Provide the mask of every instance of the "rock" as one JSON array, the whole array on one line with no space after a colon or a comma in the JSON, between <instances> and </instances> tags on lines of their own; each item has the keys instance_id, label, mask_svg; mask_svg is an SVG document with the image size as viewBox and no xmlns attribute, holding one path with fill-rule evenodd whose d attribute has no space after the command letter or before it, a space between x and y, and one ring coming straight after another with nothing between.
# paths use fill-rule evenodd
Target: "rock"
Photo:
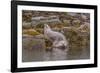
<instances>
[{"instance_id":1,"label":"rock","mask_svg":"<svg viewBox=\"0 0 100 73\"><path fill-rule=\"evenodd\" d=\"M33 36L41 34L40 33L33 29L25 29L24 31L23 29L23 34L33 35L31 36Z\"/></svg>"},{"instance_id":2,"label":"rock","mask_svg":"<svg viewBox=\"0 0 100 73\"><path fill-rule=\"evenodd\" d=\"M32 38L34 36L26 34L22 34L22 38L28 38L26 37Z\"/></svg>"},{"instance_id":3,"label":"rock","mask_svg":"<svg viewBox=\"0 0 100 73\"><path fill-rule=\"evenodd\" d=\"M81 14L80 17L81 22L90 22L90 16L87 12L86 14Z\"/></svg>"},{"instance_id":4,"label":"rock","mask_svg":"<svg viewBox=\"0 0 100 73\"><path fill-rule=\"evenodd\" d=\"M24 49L30 49L28 50L33 49L41 48L39 49L45 49L45 43L44 39L38 39L40 38L37 39L33 37L28 37L28 36L24 38L22 38L23 43L22 44L22 45Z\"/></svg>"},{"instance_id":5,"label":"rock","mask_svg":"<svg viewBox=\"0 0 100 73\"><path fill-rule=\"evenodd\" d=\"M83 14L81 14L81 17L83 20L87 20L87 16Z\"/></svg>"},{"instance_id":6,"label":"rock","mask_svg":"<svg viewBox=\"0 0 100 73\"><path fill-rule=\"evenodd\" d=\"M71 31L77 31L77 28L73 27L63 27L63 29L61 29L65 32L63 33L67 33Z\"/></svg>"},{"instance_id":7,"label":"rock","mask_svg":"<svg viewBox=\"0 0 100 73\"><path fill-rule=\"evenodd\" d=\"M73 20L72 23L73 26L78 26L76 27L80 26L81 21L77 19L75 20Z\"/></svg>"},{"instance_id":8,"label":"rock","mask_svg":"<svg viewBox=\"0 0 100 73\"><path fill-rule=\"evenodd\" d=\"M84 22L84 24L79 27L78 30L81 30L90 29L90 24L86 22Z\"/></svg>"},{"instance_id":9,"label":"rock","mask_svg":"<svg viewBox=\"0 0 100 73\"><path fill-rule=\"evenodd\" d=\"M39 39L44 39L44 35L42 34L34 36Z\"/></svg>"},{"instance_id":10,"label":"rock","mask_svg":"<svg viewBox=\"0 0 100 73\"><path fill-rule=\"evenodd\" d=\"M78 28L77 29L80 36L88 36L90 33L90 24L86 22Z\"/></svg>"},{"instance_id":11,"label":"rock","mask_svg":"<svg viewBox=\"0 0 100 73\"><path fill-rule=\"evenodd\" d=\"M57 24L62 22L60 21L58 16L51 15L53 16L47 16L49 17L42 16L32 17L32 27L38 26L40 23L42 25L46 23L49 24Z\"/></svg>"},{"instance_id":12,"label":"rock","mask_svg":"<svg viewBox=\"0 0 100 73\"><path fill-rule=\"evenodd\" d=\"M61 29L65 32L69 32L67 31L71 30L71 27L63 27L63 29Z\"/></svg>"},{"instance_id":13,"label":"rock","mask_svg":"<svg viewBox=\"0 0 100 73\"><path fill-rule=\"evenodd\" d=\"M70 12L66 14L68 14L68 15L72 16L76 16L77 14L78 13Z\"/></svg>"},{"instance_id":14,"label":"rock","mask_svg":"<svg viewBox=\"0 0 100 73\"><path fill-rule=\"evenodd\" d=\"M23 17L23 21L30 22L32 17L32 11L28 10L23 10L22 13Z\"/></svg>"},{"instance_id":15,"label":"rock","mask_svg":"<svg viewBox=\"0 0 100 73\"><path fill-rule=\"evenodd\" d=\"M70 26L71 22L71 20L63 20L64 25L66 26Z\"/></svg>"},{"instance_id":16,"label":"rock","mask_svg":"<svg viewBox=\"0 0 100 73\"><path fill-rule=\"evenodd\" d=\"M23 22L22 25L22 27L26 29L27 28L31 28L31 22Z\"/></svg>"},{"instance_id":17,"label":"rock","mask_svg":"<svg viewBox=\"0 0 100 73\"><path fill-rule=\"evenodd\" d=\"M25 16L32 16L32 13L31 12L27 12L27 13L22 14Z\"/></svg>"},{"instance_id":18,"label":"rock","mask_svg":"<svg viewBox=\"0 0 100 73\"><path fill-rule=\"evenodd\" d=\"M83 25L81 25L81 26L77 28L75 27L65 27L63 28L64 34L65 35L69 42L70 47L75 47L73 46L74 44L77 49L78 45L85 46L80 44L86 44L87 46L88 43L86 43L82 40L86 39L87 42L89 41L90 33L89 25L85 24Z\"/></svg>"}]
</instances>

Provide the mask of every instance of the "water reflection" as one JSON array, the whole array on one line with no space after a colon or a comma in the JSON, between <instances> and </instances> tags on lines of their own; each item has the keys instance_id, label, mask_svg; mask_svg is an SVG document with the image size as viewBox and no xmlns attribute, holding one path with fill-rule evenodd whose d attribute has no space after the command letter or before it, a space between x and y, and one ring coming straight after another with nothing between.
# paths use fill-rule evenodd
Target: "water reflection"
<instances>
[{"instance_id":1,"label":"water reflection","mask_svg":"<svg viewBox=\"0 0 100 73\"><path fill-rule=\"evenodd\" d=\"M79 49L80 48L76 49L71 49L68 51L57 48L53 48L53 50L51 51L46 51L45 49L43 50L42 48L42 51L40 47L40 49L34 49L28 50L30 49L24 49L23 47L22 60L23 62L27 62L40 61L49 61L64 60L68 60L83 59L89 59L90 55L90 51L89 48Z\"/></svg>"},{"instance_id":2,"label":"water reflection","mask_svg":"<svg viewBox=\"0 0 100 73\"><path fill-rule=\"evenodd\" d=\"M59 49L57 48L53 48L53 50L51 51L46 52L45 56L44 54L45 60L51 61L50 60L56 61L54 60L66 60L67 58L67 54L66 50Z\"/></svg>"}]
</instances>

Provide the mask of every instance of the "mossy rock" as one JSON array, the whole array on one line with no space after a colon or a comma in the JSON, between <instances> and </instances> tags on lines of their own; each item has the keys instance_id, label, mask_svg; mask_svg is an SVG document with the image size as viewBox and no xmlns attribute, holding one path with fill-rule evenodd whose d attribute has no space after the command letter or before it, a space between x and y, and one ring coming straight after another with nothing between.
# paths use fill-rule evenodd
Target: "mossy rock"
<instances>
[{"instance_id":1,"label":"mossy rock","mask_svg":"<svg viewBox=\"0 0 100 73\"><path fill-rule=\"evenodd\" d=\"M89 46L90 41L89 36L91 35L87 34L86 35L82 34L85 36L81 36L79 32L78 33L78 28L74 27L67 27L63 29L64 31L64 35L66 36L66 40L67 38L69 43L69 48L79 49L77 48L81 49L79 48L83 49L81 48L87 48L85 47ZM89 33L91 32L87 31L85 31ZM82 31L81 29L80 32Z\"/></svg>"},{"instance_id":2,"label":"mossy rock","mask_svg":"<svg viewBox=\"0 0 100 73\"><path fill-rule=\"evenodd\" d=\"M33 36L41 34L40 33L33 29L29 29L27 30L23 30L23 34L33 35L31 36Z\"/></svg>"},{"instance_id":3,"label":"mossy rock","mask_svg":"<svg viewBox=\"0 0 100 73\"><path fill-rule=\"evenodd\" d=\"M35 28L35 30L41 34L43 34L44 33L43 28Z\"/></svg>"},{"instance_id":4,"label":"mossy rock","mask_svg":"<svg viewBox=\"0 0 100 73\"><path fill-rule=\"evenodd\" d=\"M37 24L35 28L44 28L44 24L42 23L38 23L40 24Z\"/></svg>"}]
</instances>

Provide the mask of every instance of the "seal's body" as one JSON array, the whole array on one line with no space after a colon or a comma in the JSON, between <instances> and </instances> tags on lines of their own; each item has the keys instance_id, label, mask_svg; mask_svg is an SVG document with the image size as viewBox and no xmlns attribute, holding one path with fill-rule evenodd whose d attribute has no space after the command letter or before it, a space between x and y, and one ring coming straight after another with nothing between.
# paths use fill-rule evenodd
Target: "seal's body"
<instances>
[{"instance_id":1,"label":"seal's body","mask_svg":"<svg viewBox=\"0 0 100 73\"><path fill-rule=\"evenodd\" d=\"M65 37L62 33L55 31L53 31L46 23L44 26L44 33L45 37L53 43L52 47L56 48L60 48L63 49L67 48L68 43Z\"/></svg>"}]
</instances>

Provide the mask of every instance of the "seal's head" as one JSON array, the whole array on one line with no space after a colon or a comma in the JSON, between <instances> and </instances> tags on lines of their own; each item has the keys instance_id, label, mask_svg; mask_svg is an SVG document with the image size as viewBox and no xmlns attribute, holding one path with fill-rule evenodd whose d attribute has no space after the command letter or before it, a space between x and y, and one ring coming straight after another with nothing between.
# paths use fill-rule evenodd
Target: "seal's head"
<instances>
[{"instance_id":1,"label":"seal's head","mask_svg":"<svg viewBox=\"0 0 100 73\"><path fill-rule=\"evenodd\" d=\"M49 25L48 24L44 24L44 29L49 29L47 30L51 29Z\"/></svg>"}]
</instances>

